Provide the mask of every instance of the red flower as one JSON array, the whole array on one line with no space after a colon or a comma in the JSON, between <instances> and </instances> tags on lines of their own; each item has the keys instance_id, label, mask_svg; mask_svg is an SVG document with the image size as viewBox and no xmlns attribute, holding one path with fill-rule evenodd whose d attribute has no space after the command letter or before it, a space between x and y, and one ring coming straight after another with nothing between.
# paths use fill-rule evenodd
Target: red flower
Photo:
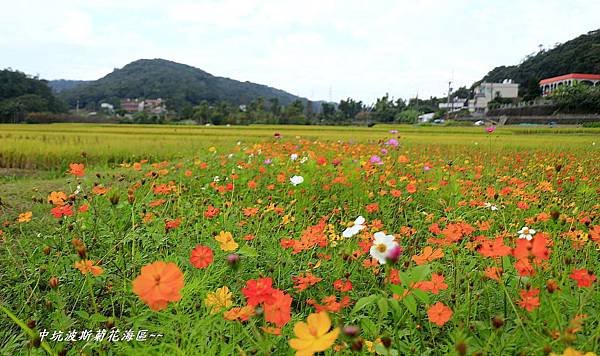
<instances>
[{"instance_id":1,"label":"red flower","mask_svg":"<svg viewBox=\"0 0 600 356\"><path fill-rule=\"evenodd\" d=\"M219 214L220 210L221 209L216 208L211 205L209 205L204 213L204 216L207 218L213 218Z\"/></svg>"},{"instance_id":2,"label":"red flower","mask_svg":"<svg viewBox=\"0 0 600 356\"><path fill-rule=\"evenodd\" d=\"M272 303L274 300L274 296L273 294L275 290L272 287L272 280L270 277L253 280L247 280L246 285L242 290L242 292L247 299L248 305L252 306L256 306L262 303Z\"/></svg>"},{"instance_id":3,"label":"red flower","mask_svg":"<svg viewBox=\"0 0 600 356\"><path fill-rule=\"evenodd\" d=\"M578 270L573 270L569 277L576 281L578 287L590 287L597 277L589 271L585 269L580 269Z\"/></svg>"},{"instance_id":4,"label":"red flower","mask_svg":"<svg viewBox=\"0 0 600 356\"><path fill-rule=\"evenodd\" d=\"M62 206L58 206L52 209L51 210L52 215L56 218L60 218L63 216L72 216L73 214L72 206L68 204Z\"/></svg>"},{"instance_id":5,"label":"red flower","mask_svg":"<svg viewBox=\"0 0 600 356\"><path fill-rule=\"evenodd\" d=\"M540 260L545 260L549 259L550 250L546 247L549 245L548 240L547 234L541 233L537 233L531 241L524 239L519 239L516 246L513 251L513 255L516 259L531 258L536 258Z\"/></svg>"},{"instance_id":6,"label":"red flower","mask_svg":"<svg viewBox=\"0 0 600 356\"><path fill-rule=\"evenodd\" d=\"M277 289L273 294L273 301L270 303L265 303L263 307L264 311L265 321L274 323L278 327L284 326L291 318L291 306L292 300L291 296Z\"/></svg>"},{"instance_id":7,"label":"red flower","mask_svg":"<svg viewBox=\"0 0 600 356\"><path fill-rule=\"evenodd\" d=\"M84 164L71 163L69 166L70 169L69 172L71 174L78 177L83 177L85 174L85 168Z\"/></svg>"},{"instance_id":8,"label":"red flower","mask_svg":"<svg viewBox=\"0 0 600 356\"><path fill-rule=\"evenodd\" d=\"M174 220L165 219L165 230L169 230L177 228L180 224L181 222L181 218L178 218Z\"/></svg>"},{"instance_id":9,"label":"red flower","mask_svg":"<svg viewBox=\"0 0 600 356\"><path fill-rule=\"evenodd\" d=\"M498 257L507 256L511 254L511 248L505 245L502 237L499 237L493 240L485 240L479 249L479 253L486 257L494 258Z\"/></svg>"},{"instance_id":10,"label":"red flower","mask_svg":"<svg viewBox=\"0 0 600 356\"><path fill-rule=\"evenodd\" d=\"M335 289L340 291L341 292L347 292L351 290L352 290L352 284L349 280L345 280L337 279L333 284L333 285Z\"/></svg>"},{"instance_id":11,"label":"red flower","mask_svg":"<svg viewBox=\"0 0 600 356\"><path fill-rule=\"evenodd\" d=\"M312 273L308 272L295 277L292 277L292 281L293 280L295 284L294 288L299 292L300 292L317 283L321 281L323 279L313 275Z\"/></svg>"},{"instance_id":12,"label":"red flower","mask_svg":"<svg viewBox=\"0 0 600 356\"><path fill-rule=\"evenodd\" d=\"M209 247L201 245L197 245L192 251L190 257L190 261L193 266L200 269L208 267L212 263L213 259L213 251Z\"/></svg>"},{"instance_id":13,"label":"red flower","mask_svg":"<svg viewBox=\"0 0 600 356\"><path fill-rule=\"evenodd\" d=\"M518 305L530 312L539 307L540 305L539 296L539 289L532 289L528 290L521 290L519 293L521 297L521 300L517 301Z\"/></svg>"},{"instance_id":14,"label":"red flower","mask_svg":"<svg viewBox=\"0 0 600 356\"><path fill-rule=\"evenodd\" d=\"M367 211L367 212L372 213L377 212L379 210L379 206L378 203L371 203L373 204L369 204L365 207Z\"/></svg>"}]
</instances>

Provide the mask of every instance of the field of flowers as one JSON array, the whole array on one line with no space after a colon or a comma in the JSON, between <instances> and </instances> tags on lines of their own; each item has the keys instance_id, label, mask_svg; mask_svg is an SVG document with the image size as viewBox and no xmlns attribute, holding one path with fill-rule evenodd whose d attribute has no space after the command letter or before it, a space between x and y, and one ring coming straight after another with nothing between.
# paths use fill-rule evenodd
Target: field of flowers
<instances>
[{"instance_id":1,"label":"field of flowers","mask_svg":"<svg viewBox=\"0 0 600 356\"><path fill-rule=\"evenodd\" d=\"M145 127L146 137L112 127L77 133L78 124L43 133L37 126L9 127L0 133L0 169L50 169L53 173L40 177L0 178L0 354L253 355L370 354L387 355L438 354L479 355L589 355L600 350L600 136L597 130L555 133L517 130L429 128L422 132L408 127L361 129L260 127L252 128L189 129ZM118 155L111 155L106 146L119 147Z\"/></svg>"}]
</instances>

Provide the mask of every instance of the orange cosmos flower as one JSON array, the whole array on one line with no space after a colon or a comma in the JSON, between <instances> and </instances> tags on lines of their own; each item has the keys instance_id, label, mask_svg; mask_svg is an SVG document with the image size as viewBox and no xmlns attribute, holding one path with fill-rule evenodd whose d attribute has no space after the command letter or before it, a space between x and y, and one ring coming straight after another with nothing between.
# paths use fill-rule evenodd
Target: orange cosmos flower
<instances>
[{"instance_id":1,"label":"orange cosmos flower","mask_svg":"<svg viewBox=\"0 0 600 356\"><path fill-rule=\"evenodd\" d=\"M90 260L80 260L82 261L75 262L74 267L78 269L83 274L92 273L92 275L97 276L101 275L103 273L103 269L100 267L94 264L94 261Z\"/></svg>"},{"instance_id":2,"label":"orange cosmos flower","mask_svg":"<svg viewBox=\"0 0 600 356\"><path fill-rule=\"evenodd\" d=\"M596 279L597 278L592 272L585 269L580 269L578 270L573 270L569 277L576 281L578 287L590 287L592 284Z\"/></svg>"},{"instance_id":3,"label":"orange cosmos flower","mask_svg":"<svg viewBox=\"0 0 600 356\"><path fill-rule=\"evenodd\" d=\"M435 250L431 247L430 246L426 246L421 254L412 256L412 260L418 265L421 265L432 261L443 257L444 255L443 251L439 248Z\"/></svg>"},{"instance_id":4,"label":"orange cosmos flower","mask_svg":"<svg viewBox=\"0 0 600 356\"><path fill-rule=\"evenodd\" d=\"M254 307L262 303L272 303L274 299L273 292L274 294L274 289L272 287L272 279L269 277L252 280L248 280L245 286L242 290L242 292L246 298L249 305Z\"/></svg>"},{"instance_id":5,"label":"orange cosmos flower","mask_svg":"<svg viewBox=\"0 0 600 356\"><path fill-rule=\"evenodd\" d=\"M254 307L248 305L243 307L235 307L227 311L223 314L224 319L232 321L237 320L242 321L246 321L256 313Z\"/></svg>"},{"instance_id":6,"label":"orange cosmos flower","mask_svg":"<svg viewBox=\"0 0 600 356\"><path fill-rule=\"evenodd\" d=\"M429 308L427 312L429 320L433 323L441 327L448 321L449 321L452 315L453 315L453 311L447 306L440 302L438 302Z\"/></svg>"},{"instance_id":7,"label":"orange cosmos flower","mask_svg":"<svg viewBox=\"0 0 600 356\"><path fill-rule=\"evenodd\" d=\"M273 303L264 303L263 307L264 311L265 321L274 323L278 327L284 326L291 318L291 307L292 299L290 295L286 294L280 290L275 290Z\"/></svg>"},{"instance_id":8,"label":"orange cosmos flower","mask_svg":"<svg viewBox=\"0 0 600 356\"><path fill-rule=\"evenodd\" d=\"M63 206L68 198L64 192L60 192L52 191L48 197L47 199L48 203L52 204L56 206Z\"/></svg>"},{"instance_id":9,"label":"orange cosmos flower","mask_svg":"<svg viewBox=\"0 0 600 356\"><path fill-rule=\"evenodd\" d=\"M175 229L179 226L181 222L181 218L177 218L173 220L169 219L165 219L165 230L168 231L174 229Z\"/></svg>"},{"instance_id":10,"label":"orange cosmos flower","mask_svg":"<svg viewBox=\"0 0 600 356\"><path fill-rule=\"evenodd\" d=\"M97 195L103 195L107 193L109 189L100 185L97 185L92 188L92 192Z\"/></svg>"},{"instance_id":11,"label":"orange cosmos flower","mask_svg":"<svg viewBox=\"0 0 600 356\"><path fill-rule=\"evenodd\" d=\"M146 265L141 269L141 273L132 283L134 293L138 295L152 310L158 311L166 308L168 303L178 301L182 298L180 292L184 285L184 278L183 274L175 263L169 263L162 261L158 261L151 264Z\"/></svg>"},{"instance_id":12,"label":"orange cosmos flower","mask_svg":"<svg viewBox=\"0 0 600 356\"><path fill-rule=\"evenodd\" d=\"M521 297L521 300L517 301L518 305L530 312L540 306L539 296L539 289L532 289L530 290L521 290L519 293Z\"/></svg>"},{"instance_id":13,"label":"orange cosmos flower","mask_svg":"<svg viewBox=\"0 0 600 356\"><path fill-rule=\"evenodd\" d=\"M197 245L195 249L191 253L190 257L190 261L194 267L201 269L208 267L212 263L213 259L213 251L209 247L201 245Z\"/></svg>"},{"instance_id":14,"label":"orange cosmos flower","mask_svg":"<svg viewBox=\"0 0 600 356\"><path fill-rule=\"evenodd\" d=\"M308 272L295 277L292 277L292 281L293 280L295 284L294 288L299 292L300 292L317 283L321 281L323 279L313 275L312 273Z\"/></svg>"},{"instance_id":15,"label":"orange cosmos flower","mask_svg":"<svg viewBox=\"0 0 600 356\"><path fill-rule=\"evenodd\" d=\"M84 164L71 163L69 166L70 170L69 169L69 173L77 177L83 177L85 174L85 168Z\"/></svg>"},{"instance_id":16,"label":"orange cosmos flower","mask_svg":"<svg viewBox=\"0 0 600 356\"><path fill-rule=\"evenodd\" d=\"M500 277L502 276L503 270L502 268L496 267L489 267L485 269L484 274L486 277L497 281L500 281Z\"/></svg>"}]
</instances>

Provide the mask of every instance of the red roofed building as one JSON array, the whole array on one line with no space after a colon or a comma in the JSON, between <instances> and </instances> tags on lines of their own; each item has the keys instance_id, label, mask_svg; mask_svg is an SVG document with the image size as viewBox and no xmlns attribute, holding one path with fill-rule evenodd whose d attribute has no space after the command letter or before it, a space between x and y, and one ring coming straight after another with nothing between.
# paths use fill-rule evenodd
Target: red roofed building
<instances>
[{"instance_id":1,"label":"red roofed building","mask_svg":"<svg viewBox=\"0 0 600 356\"><path fill-rule=\"evenodd\" d=\"M539 82L539 85L542 92L543 96L545 96L549 94L557 88L562 85L572 85L577 82L583 83L595 86L600 86L600 74L589 74L571 73L565 75L544 79Z\"/></svg>"}]
</instances>

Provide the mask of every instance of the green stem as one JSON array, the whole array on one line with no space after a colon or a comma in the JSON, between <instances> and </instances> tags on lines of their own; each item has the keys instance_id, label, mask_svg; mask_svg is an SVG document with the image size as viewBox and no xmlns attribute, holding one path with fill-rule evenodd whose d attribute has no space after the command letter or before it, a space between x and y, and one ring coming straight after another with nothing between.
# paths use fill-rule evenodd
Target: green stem
<instances>
[{"instance_id":1,"label":"green stem","mask_svg":"<svg viewBox=\"0 0 600 356\"><path fill-rule=\"evenodd\" d=\"M0 309L11 319L27 334L33 339L39 338L38 333L31 329L21 320L3 305L0 303ZM44 341L41 341L41 346L48 354L53 355L57 355L52 349L48 343Z\"/></svg>"},{"instance_id":2,"label":"green stem","mask_svg":"<svg viewBox=\"0 0 600 356\"><path fill-rule=\"evenodd\" d=\"M93 306L96 314L100 313L99 312L92 286L91 282L90 281L89 276L86 272L86 283L88 286Z\"/></svg>"}]
</instances>

